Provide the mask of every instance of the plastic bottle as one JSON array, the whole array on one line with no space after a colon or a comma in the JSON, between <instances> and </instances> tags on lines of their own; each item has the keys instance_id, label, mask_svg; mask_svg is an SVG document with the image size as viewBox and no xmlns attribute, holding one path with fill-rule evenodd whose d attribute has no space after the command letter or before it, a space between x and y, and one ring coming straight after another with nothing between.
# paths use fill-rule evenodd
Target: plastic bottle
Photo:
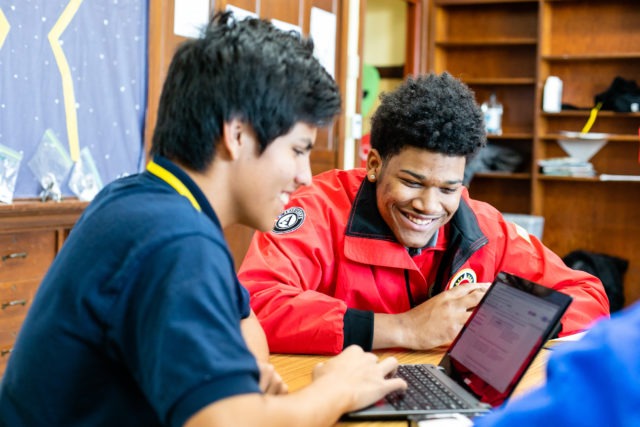
<instances>
[{"instance_id":1,"label":"plastic bottle","mask_svg":"<svg viewBox=\"0 0 640 427\"><path fill-rule=\"evenodd\" d=\"M498 135L502 135L502 128L501 124L502 120L503 108L502 104L498 101L495 93L492 93L488 101L483 102L480 109L483 111L485 123L485 129L487 134Z\"/></svg>"},{"instance_id":2,"label":"plastic bottle","mask_svg":"<svg viewBox=\"0 0 640 427\"><path fill-rule=\"evenodd\" d=\"M563 82L559 77L555 76L548 76L546 80L543 92L543 111L552 113L556 112L560 112L562 107L562 100Z\"/></svg>"}]
</instances>

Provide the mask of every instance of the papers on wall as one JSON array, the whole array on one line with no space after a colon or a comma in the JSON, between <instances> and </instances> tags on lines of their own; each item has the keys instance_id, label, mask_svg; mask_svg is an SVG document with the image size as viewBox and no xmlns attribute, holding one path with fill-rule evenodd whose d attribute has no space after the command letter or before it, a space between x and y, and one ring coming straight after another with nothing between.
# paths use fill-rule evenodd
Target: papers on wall
<instances>
[{"instance_id":1,"label":"papers on wall","mask_svg":"<svg viewBox=\"0 0 640 427\"><path fill-rule=\"evenodd\" d=\"M310 35L314 42L314 54L332 77L335 77L335 59L336 37L336 15L316 7L312 7L310 17Z\"/></svg>"},{"instance_id":2,"label":"papers on wall","mask_svg":"<svg viewBox=\"0 0 640 427\"><path fill-rule=\"evenodd\" d=\"M174 7L174 34L185 37L192 38L200 38L202 35L202 31L208 23L209 19L209 0L175 0Z\"/></svg>"}]
</instances>

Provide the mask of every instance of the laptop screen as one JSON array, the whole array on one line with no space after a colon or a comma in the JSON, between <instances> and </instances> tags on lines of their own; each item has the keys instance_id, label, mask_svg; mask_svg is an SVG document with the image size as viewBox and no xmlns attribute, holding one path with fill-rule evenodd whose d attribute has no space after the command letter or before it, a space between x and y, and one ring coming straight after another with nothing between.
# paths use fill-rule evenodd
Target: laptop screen
<instances>
[{"instance_id":1,"label":"laptop screen","mask_svg":"<svg viewBox=\"0 0 640 427\"><path fill-rule=\"evenodd\" d=\"M500 404L509 396L545 341L555 333L560 317L572 299L558 292L518 277L501 272L456 339L452 344L441 364L449 375L474 394L482 401L495 406Z\"/></svg>"}]
</instances>

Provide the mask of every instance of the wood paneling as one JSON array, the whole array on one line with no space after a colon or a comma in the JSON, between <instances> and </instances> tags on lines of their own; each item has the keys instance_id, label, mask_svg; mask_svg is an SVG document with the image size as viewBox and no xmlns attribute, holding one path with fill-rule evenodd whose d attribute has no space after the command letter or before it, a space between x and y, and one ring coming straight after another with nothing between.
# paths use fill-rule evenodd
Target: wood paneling
<instances>
[{"instance_id":1,"label":"wood paneling","mask_svg":"<svg viewBox=\"0 0 640 427\"><path fill-rule=\"evenodd\" d=\"M544 233L544 242L551 249L562 256L578 248L613 255L630 261L628 270L625 277L625 295L627 304L640 300L640 262L638 262L640 239L640 207L636 195L640 195L640 183L621 183L560 180L543 181L545 200L542 214L545 218Z\"/></svg>"},{"instance_id":2,"label":"wood paneling","mask_svg":"<svg viewBox=\"0 0 640 427\"><path fill-rule=\"evenodd\" d=\"M303 27L303 21L304 0L280 0L276 1L261 1L260 16L266 19L275 19L299 26ZM308 28L303 28L304 33L308 33Z\"/></svg>"},{"instance_id":3,"label":"wood paneling","mask_svg":"<svg viewBox=\"0 0 640 427\"><path fill-rule=\"evenodd\" d=\"M147 114L145 125L145 145L147 154L151 145L151 140L157 119L157 110L163 84L173 55L177 46L186 39L180 36L176 36L173 31L174 14L173 1L150 1L149 6L148 65L148 81Z\"/></svg>"},{"instance_id":4,"label":"wood paneling","mask_svg":"<svg viewBox=\"0 0 640 427\"><path fill-rule=\"evenodd\" d=\"M227 4L249 11L256 13L258 13L257 8L259 0L223 0L216 3L216 7L220 10L224 9Z\"/></svg>"}]
</instances>

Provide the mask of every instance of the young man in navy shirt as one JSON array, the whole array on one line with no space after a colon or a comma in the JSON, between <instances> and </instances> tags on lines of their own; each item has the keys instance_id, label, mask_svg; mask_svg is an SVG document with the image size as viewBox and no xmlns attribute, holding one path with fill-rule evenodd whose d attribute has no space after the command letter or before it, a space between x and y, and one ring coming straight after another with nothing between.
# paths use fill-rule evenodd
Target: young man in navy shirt
<instances>
[{"instance_id":1,"label":"young man in navy shirt","mask_svg":"<svg viewBox=\"0 0 640 427\"><path fill-rule=\"evenodd\" d=\"M278 30L266 22L255 19L237 22L228 14L219 14L213 19L202 38L186 42L176 51L164 85L151 152L153 157L144 173L117 180L106 187L87 208L42 282L16 343L0 389L0 426L214 426L247 425L255 426L332 425L343 412L358 409L405 385L402 380L386 378L398 364L393 357L382 361L354 346L315 369L313 384L299 392L284 396L285 387L269 365L265 336L250 308L248 292L241 286L235 274L233 259L223 236L223 227L237 223L268 231L295 189L311 182L309 155L319 127L329 124L339 111L340 100L337 85L314 57L311 42Z\"/></svg>"}]
</instances>

